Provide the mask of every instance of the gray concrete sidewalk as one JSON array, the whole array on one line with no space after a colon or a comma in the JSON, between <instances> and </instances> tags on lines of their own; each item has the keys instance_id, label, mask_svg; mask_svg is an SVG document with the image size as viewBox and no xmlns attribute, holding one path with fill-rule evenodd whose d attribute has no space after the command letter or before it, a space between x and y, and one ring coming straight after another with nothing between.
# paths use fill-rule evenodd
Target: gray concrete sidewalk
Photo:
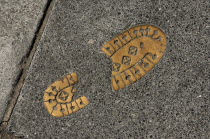
<instances>
[{"instance_id":1,"label":"gray concrete sidewalk","mask_svg":"<svg viewBox=\"0 0 210 139\"><path fill-rule=\"evenodd\" d=\"M210 35L209 2L204 0L198 0L194 1L190 0L172 1L167 0L159 1L135 1L115 0L87 1L83 0L77 1L62 0L56 2L45 30L35 54L16 105L13 112L7 128L7 133L13 133L15 136L33 139L38 138L76 138L80 139L85 138L125 139L129 138L148 139L176 139L180 138L187 139L206 139L210 138L210 129L209 72L210 68L209 63ZM101 47L108 41L124 30L139 24L151 24L160 27L167 35L168 41L166 54L156 67L147 75L143 78L130 86L116 92L111 89L111 60L101 51ZM43 100L43 95L46 88L56 80L63 76L72 72L76 72L79 76L79 82L76 87L78 90L76 97L84 95L90 99L90 104L83 109L69 116L58 118L51 116L44 107Z\"/></svg>"},{"instance_id":2,"label":"gray concrete sidewalk","mask_svg":"<svg viewBox=\"0 0 210 139\"><path fill-rule=\"evenodd\" d=\"M43 15L47 0L39 0L35 1L31 0L18 1L12 0L4 0L0 2L0 124L3 119L2 119L8 104L11 99L15 87L17 83L22 72L24 61L24 57L28 57L27 56L30 51L30 48L38 26L41 19Z\"/></svg>"}]
</instances>

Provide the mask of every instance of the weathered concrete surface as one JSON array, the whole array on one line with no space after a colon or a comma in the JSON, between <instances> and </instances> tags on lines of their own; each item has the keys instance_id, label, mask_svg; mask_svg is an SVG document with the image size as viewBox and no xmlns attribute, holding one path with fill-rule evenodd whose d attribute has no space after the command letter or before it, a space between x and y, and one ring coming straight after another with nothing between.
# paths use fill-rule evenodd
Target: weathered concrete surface
<instances>
[{"instance_id":1,"label":"weathered concrete surface","mask_svg":"<svg viewBox=\"0 0 210 139\"><path fill-rule=\"evenodd\" d=\"M113 0L88 1L84 0L76 1L63 0L56 3L54 10L34 58L17 104L9 124L8 130L15 133L18 136L24 136L31 139L36 138L110 138L133 138L176 139L180 138L189 139L205 139L210 138L209 125L210 120L209 81L209 61L210 35L209 2L205 0L198 0L194 1L188 0L141 1ZM100 49L104 44L125 29L138 24L152 24L160 27L168 35L168 47L165 55L159 64L146 76L136 83L117 92L113 91L111 87L111 60ZM56 118L49 115L43 104L43 92L52 82L67 74L77 71L80 81L77 86L78 91L76 97L84 95L89 98L91 103L85 108L74 114L63 118Z\"/></svg>"},{"instance_id":2,"label":"weathered concrete surface","mask_svg":"<svg viewBox=\"0 0 210 139\"><path fill-rule=\"evenodd\" d=\"M23 0L19 1L11 0L4 0L0 2L0 122L1 122L11 93L15 84L17 83L18 77L22 69L20 64L23 58L28 52L37 28L38 24L40 20L43 15L43 13L47 0L35 0L37 1L29 0Z\"/></svg>"}]
</instances>

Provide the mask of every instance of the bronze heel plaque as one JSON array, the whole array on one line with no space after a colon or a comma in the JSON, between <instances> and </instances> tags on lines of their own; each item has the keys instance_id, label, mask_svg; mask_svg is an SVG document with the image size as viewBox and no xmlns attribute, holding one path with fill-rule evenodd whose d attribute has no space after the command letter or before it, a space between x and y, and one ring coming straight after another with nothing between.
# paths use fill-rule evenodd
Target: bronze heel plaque
<instances>
[{"instance_id":1,"label":"bronze heel plaque","mask_svg":"<svg viewBox=\"0 0 210 139\"><path fill-rule=\"evenodd\" d=\"M76 112L84 107L89 104L89 100L84 96L83 96L79 98L74 101L72 101L74 94L72 93L76 92L76 89L73 88L76 83L78 83L78 75L75 73L71 73L73 74L70 74L60 80L56 81L49 86L45 91L44 96L44 104L48 112L52 115L56 117L61 117L69 115Z\"/></svg>"}]
</instances>

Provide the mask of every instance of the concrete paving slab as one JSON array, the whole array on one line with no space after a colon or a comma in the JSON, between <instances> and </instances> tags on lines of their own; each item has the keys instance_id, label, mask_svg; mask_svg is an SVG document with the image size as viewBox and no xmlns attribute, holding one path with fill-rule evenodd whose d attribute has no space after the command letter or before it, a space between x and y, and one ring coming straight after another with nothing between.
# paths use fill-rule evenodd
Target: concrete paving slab
<instances>
[{"instance_id":1,"label":"concrete paving slab","mask_svg":"<svg viewBox=\"0 0 210 139\"><path fill-rule=\"evenodd\" d=\"M35 35L36 30L40 20L42 18L44 9L46 4L47 0L40 0L36 1L30 0L17 1L11 0L0 1L0 58L0 122L1 122L11 94L13 89L17 82L22 70L21 63L24 56L29 52L30 46Z\"/></svg>"},{"instance_id":2,"label":"concrete paving slab","mask_svg":"<svg viewBox=\"0 0 210 139\"><path fill-rule=\"evenodd\" d=\"M210 120L209 81L209 50L210 46L209 17L209 2L204 0L195 1L187 0L176 1L164 0L163 1L117 0L85 1L87 0L73 1L64 0L57 1L43 36L35 55L24 85L8 127L8 131L13 132L17 136L23 136L30 139L37 138L107 138L111 139L118 138L122 139L126 138L175 139L179 138L190 139L210 138L209 125ZM152 24L158 26L166 33L168 40L167 50L165 55L158 65L147 75L143 78L135 83L116 92L111 87L111 60L101 50L102 46L122 31L138 24ZM89 99L90 104L83 109L71 115L60 118L52 117L44 107L43 100L44 91L50 84L64 76L74 72L78 73L79 79L79 83L75 86L78 90L75 94L77 98L84 95Z\"/></svg>"}]
</instances>

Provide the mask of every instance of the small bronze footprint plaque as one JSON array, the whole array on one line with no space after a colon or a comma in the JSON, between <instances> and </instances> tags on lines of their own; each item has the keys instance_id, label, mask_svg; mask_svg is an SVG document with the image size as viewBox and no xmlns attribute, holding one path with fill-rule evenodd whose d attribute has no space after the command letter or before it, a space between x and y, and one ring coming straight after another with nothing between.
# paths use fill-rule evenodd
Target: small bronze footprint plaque
<instances>
[{"instance_id":1,"label":"small bronze footprint plaque","mask_svg":"<svg viewBox=\"0 0 210 139\"><path fill-rule=\"evenodd\" d=\"M104 45L102 49L109 57L111 57L113 63L112 78L112 86L114 90L118 90L123 88L137 81L138 80L150 71L160 60L163 56L164 53L166 49L166 36L162 30L154 26L150 25L141 25L132 28L122 33Z\"/></svg>"},{"instance_id":2,"label":"small bronze footprint plaque","mask_svg":"<svg viewBox=\"0 0 210 139\"><path fill-rule=\"evenodd\" d=\"M68 75L60 80L56 81L52 84L45 90L44 97L44 102L45 106L50 114L57 117L61 117L69 115L83 108L87 105L89 104L89 100L84 96L83 96L79 98L74 101L72 101L73 97L73 92L76 92L76 89L73 89L74 86L77 82L78 84L78 75L75 73L71 73L73 74Z\"/></svg>"}]
</instances>

